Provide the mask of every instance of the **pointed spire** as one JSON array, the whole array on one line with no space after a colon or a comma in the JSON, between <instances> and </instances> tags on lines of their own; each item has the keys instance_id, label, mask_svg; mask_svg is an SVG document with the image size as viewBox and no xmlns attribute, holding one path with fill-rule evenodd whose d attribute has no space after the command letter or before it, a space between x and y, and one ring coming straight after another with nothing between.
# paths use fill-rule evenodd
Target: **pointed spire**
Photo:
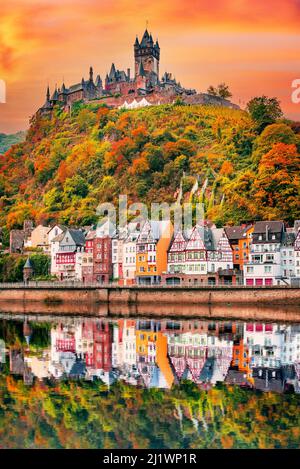
<instances>
[{"instance_id":1,"label":"pointed spire","mask_svg":"<svg viewBox=\"0 0 300 469\"><path fill-rule=\"evenodd\" d=\"M49 84L47 88L46 99L48 103L50 100L50 93Z\"/></svg>"},{"instance_id":2,"label":"pointed spire","mask_svg":"<svg viewBox=\"0 0 300 469\"><path fill-rule=\"evenodd\" d=\"M114 63L112 63L111 68L109 75L109 78L112 79L115 77L116 73L116 71Z\"/></svg>"},{"instance_id":3,"label":"pointed spire","mask_svg":"<svg viewBox=\"0 0 300 469\"><path fill-rule=\"evenodd\" d=\"M96 80L96 87L100 87L101 89L102 85L102 81L100 75L97 75Z\"/></svg>"},{"instance_id":4,"label":"pointed spire","mask_svg":"<svg viewBox=\"0 0 300 469\"><path fill-rule=\"evenodd\" d=\"M63 82L62 87L61 89L64 94L66 92L66 88L64 83Z\"/></svg>"},{"instance_id":5,"label":"pointed spire","mask_svg":"<svg viewBox=\"0 0 300 469\"><path fill-rule=\"evenodd\" d=\"M138 76L145 76L145 72L142 61L140 61L139 66L138 72Z\"/></svg>"},{"instance_id":6,"label":"pointed spire","mask_svg":"<svg viewBox=\"0 0 300 469\"><path fill-rule=\"evenodd\" d=\"M139 40L138 41L138 36L136 36L136 39L134 45L136 47L140 47Z\"/></svg>"},{"instance_id":7,"label":"pointed spire","mask_svg":"<svg viewBox=\"0 0 300 469\"><path fill-rule=\"evenodd\" d=\"M142 46L140 47L146 47L147 45L147 43L149 39L149 34L147 30L147 28L145 31L140 45Z\"/></svg>"},{"instance_id":8,"label":"pointed spire","mask_svg":"<svg viewBox=\"0 0 300 469\"><path fill-rule=\"evenodd\" d=\"M58 100L58 96L57 83L55 86L55 90L52 96L51 101L56 101Z\"/></svg>"},{"instance_id":9,"label":"pointed spire","mask_svg":"<svg viewBox=\"0 0 300 469\"><path fill-rule=\"evenodd\" d=\"M90 81L91 82L93 82L93 69L91 65L89 73Z\"/></svg>"}]
</instances>

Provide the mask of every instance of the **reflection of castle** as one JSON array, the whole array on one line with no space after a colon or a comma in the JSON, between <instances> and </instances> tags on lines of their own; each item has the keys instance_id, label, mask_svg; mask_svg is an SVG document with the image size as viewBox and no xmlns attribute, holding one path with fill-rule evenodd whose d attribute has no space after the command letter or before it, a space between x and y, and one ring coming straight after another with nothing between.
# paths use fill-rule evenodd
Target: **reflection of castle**
<instances>
[{"instance_id":1,"label":"reflection of castle","mask_svg":"<svg viewBox=\"0 0 300 469\"><path fill-rule=\"evenodd\" d=\"M24 345L11 346L6 350L4 340L0 341L2 356L1 362L5 363L8 351L11 374L22 375L25 383L31 385L34 379L99 379L108 386L117 379L150 388L170 388L176 383L186 380L191 380L204 390L220 382L256 388L265 391L282 392L286 389L292 389L296 392L300 392L300 325L283 325L272 323L246 323L216 322L200 320L181 321L167 320L162 321L122 319L111 321L104 319L78 319L62 321L52 326L50 334L51 346L38 351L30 349L32 327L26 321L23 327Z\"/></svg>"}]
</instances>

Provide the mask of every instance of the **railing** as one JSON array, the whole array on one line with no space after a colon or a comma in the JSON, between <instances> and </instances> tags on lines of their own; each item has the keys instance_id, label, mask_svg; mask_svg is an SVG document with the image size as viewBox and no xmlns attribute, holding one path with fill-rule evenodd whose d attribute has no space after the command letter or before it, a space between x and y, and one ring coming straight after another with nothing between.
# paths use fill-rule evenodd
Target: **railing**
<instances>
[{"instance_id":1,"label":"railing","mask_svg":"<svg viewBox=\"0 0 300 469\"><path fill-rule=\"evenodd\" d=\"M299 288L299 286L285 285L260 285L262 286L254 285L248 285L218 284L220 285L204 283L187 285L177 284L160 284L158 283L150 285L144 284L138 284L122 286L115 283L107 283L103 284L99 283L85 283L72 281L48 282L39 281L37 282L32 281L28 283L20 282L4 283L0 283L0 289L56 289L125 289L170 289L180 289L184 290L189 289L242 289L292 289Z\"/></svg>"}]
</instances>

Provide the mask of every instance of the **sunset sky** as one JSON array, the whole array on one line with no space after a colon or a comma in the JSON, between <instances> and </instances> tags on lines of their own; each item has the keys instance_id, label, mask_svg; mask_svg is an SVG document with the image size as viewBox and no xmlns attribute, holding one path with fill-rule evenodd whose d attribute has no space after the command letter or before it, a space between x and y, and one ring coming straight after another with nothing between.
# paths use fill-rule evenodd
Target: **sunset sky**
<instances>
[{"instance_id":1,"label":"sunset sky","mask_svg":"<svg viewBox=\"0 0 300 469\"><path fill-rule=\"evenodd\" d=\"M142 36L147 19L154 39L158 38L161 49L160 72L171 71L184 86L203 91L209 86L225 81L233 92L233 101L242 106L253 96L264 94L278 97L287 116L300 120L300 105L291 103L292 81L300 76L300 0L104 0L11 0L1 3L0 30L0 78L7 82L7 104L0 104L0 132L8 133L28 128L28 119L45 100L45 93L48 81L52 92L56 82L60 86L64 78L66 86L80 81L83 76L87 77L89 65L93 65L95 74L100 74L103 80L113 61L119 69L133 68L133 45L136 35Z\"/></svg>"}]
</instances>

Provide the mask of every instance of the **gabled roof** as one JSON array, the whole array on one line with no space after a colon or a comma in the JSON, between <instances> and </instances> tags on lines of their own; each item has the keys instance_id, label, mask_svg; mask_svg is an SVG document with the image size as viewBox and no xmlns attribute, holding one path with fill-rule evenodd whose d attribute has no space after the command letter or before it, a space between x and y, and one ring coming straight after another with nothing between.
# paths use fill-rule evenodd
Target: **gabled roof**
<instances>
[{"instance_id":1,"label":"gabled roof","mask_svg":"<svg viewBox=\"0 0 300 469\"><path fill-rule=\"evenodd\" d=\"M62 240L64 237L65 231L63 231L63 232L52 239L52 242L58 242L62 241Z\"/></svg>"},{"instance_id":2,"label":"gabled roof","mask_svg":"<svg viewBox=\"0 0 300 469\"><path fill-rule=\"evenodd\" d=\"M62 231L66 231L67 227L64 225L60 224L56 224L51 227L50 228L48 232L48 234L55 228L57 227L58 228L62 230Z\"/></svg>"},{"instance_id":3,"label":"gabled roof","mask_svg":"<svg viewBox=\"0 0 300 469\"><path fill-rule=\"evenodd\" d=\"M189 249L195 249L195 247L198 249L205 249L204 240L204 227L197 225L195 225L189 237L186 247L187 251ZM197 246L195 245L198 244Z\"/></svg>"},{"instance_id":4,"label":"gabled roof","mask_svg":"<svg viewBox=\"0 0 300 469\"><path fill-rule=\"evenodd\" d=\"M96 230L90 230L87 234L85 238L85 240L90 240L95 239L96 235Z\"/></svg>"},{"instance_id":5,"label":"gabled roof","mask_svg":"<svg viewBox=\"0 0 300 469\"><path fill-rule=\"evenodd\" d=\"M169 221L152 221L146 220L141 230L141 232L139 236L138 241L143 241L142 238L147 237L151 240L156 241L158 241L166 230L167 230L169 226L171 229L171 225Z\"/></svg>"},{"instance_id":6,"label":"gabled roof","mask_svg":"<svg viewBox=\"0 0 300 469\"><path fill-rule=\"evenodd\" d=\"M267 228L269 232L274 233L279 233L283 230L284 226L284 225L283 221L259 221L255 223L254 228L254 233L265 233Z\"/></svg>"},{"instance_id":7,"label":"gabled roof","mask_svg":"<svg viewBox=\"0 0 300 469\"><path fill-rule=\"evenodd\" d=\"M80 245L83 246L85 242L85 237L83 231L80 230L70 229L68 231L73 240L76 245Z\"/></svg>"},{"instance_id":8,"label":"gabled roof","mask_svg":"<svg viewBox=\"0 0 300 469\"><path fill-rule=\"evenodd\" d=\"M224 228L229 241L233 241L246 238L247 230L252 226L250 225L249 225L245 227L239 226L229 226Z\"/></svg>"}]
</instances>

